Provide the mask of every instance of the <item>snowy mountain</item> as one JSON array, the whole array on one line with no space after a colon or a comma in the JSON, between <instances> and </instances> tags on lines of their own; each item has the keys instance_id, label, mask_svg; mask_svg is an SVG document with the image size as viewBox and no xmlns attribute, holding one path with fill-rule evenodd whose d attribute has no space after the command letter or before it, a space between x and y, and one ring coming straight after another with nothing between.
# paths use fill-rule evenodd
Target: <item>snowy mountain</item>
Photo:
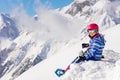
<instances>
[{"instance_id":1,"label":"snowy mountain","mask_svg":"<svg viewBox=\"0 0 120 80\"><path fill-rule=\"evenodd\" d=\"M59 9L60 13L67 16L71 16L75 18L80 18L78 19L82 20L87 23L94 22L98 23L101 27L103 26L110 27L120 23L119 20L120 22L120 17L119 19L120 15L119 16L120 8L119 10L120 5L119 7L120 1L118 0L75 0L74 2L67 6L61 9Z\"/></svg>"},{"instance_id":2,"label":"snowy mountain","mask_svg":"<svg viewBox=\"0 0 120 80\"><path fill-rule=\"evenodd\" d=\"M48 32L45 27L45 30L44 30L40 27L41 28L36 27L37 29L31 28L32 29L28 29L32 26L26 28L24 27L30 25L28 20L29 23L27 23L21 19L21 20L15 17L16 18L13 18L4 14L1 14L1 22L0 20L1 25L0 34L1 32L0 41L0 75L1 79L0 80L8 80L12 79L12 80L17 77L21 74L27 70L31 67L42 61L44 59L45 59L51 55L56 52L56 46L59 45L58 47L59 47L65 43L67 42L62 42L60 39L60 42L55 40L56 41L52 41L51 38L55 37L50 35L54 34L53 33L48 35L51 37L47 38ZM33 20L32 25L34 25L34 26L39 23L39 22L35 24L36 20L35 22L33 18L32 18ZM48 52L52 52L49 54L48 56ZM43 30L40 30L38 29L42 29ZM43 36L44 34L44 37L40 37ZM19 17L18 15L17 17ZM61 45L60 43L61 41ZM25 16L24 17L25 19ZM19 20L16 20L17 19ZM7 24L8 23L10 24ZM44 32L45 31L47 32Z\"/></svg>"},{"instance_id":3,"label":"snowy mountain","mask_svg":"<svg viewBox=\"0 0 120 80\"><path fill-rule=\"evenodd\" d=\"M25 14L9 15L1 14L5 16L3 18L1 15L1 19L0 24L1 22L1 27L0 32L4 31L4 27L7 27L3 33L0 34L6 35L5 34L8 36L0 36L0 76L0 80L13 80L31 67L32 67L40 62L45 59L50 57L55 54L57 54L58 51L60 51L59 49L66 45L67 45L68 41L74 37L75 37L75 33L74 31L76 31L80 30L77 27L73 29L71 26L70 28L71 21L53 12L46 10L51 14L46 17L46 11L41 11L44 13L39 13L42 15L38 15L39 19L37 21L33 18L29 17ZM10 35L10 37L8 33L10 29L11 32ZM7 22L11 25L6 26ZM13 35L11 35L13 32L14 34L14 35ZM69 36L67 35L71 34L71 36ZM46 25L46 21L48 22ZM66 25L66 27L63 26ZM14 36L15 35L16 35L14 38ZM18 36L17 34L19 34ZM54 23L55 22L57 23ZM65 24L66 23L68 24Z\"/></svg>"},{"instance_id":4,"label":"snowy mountain","mask_svg":"<svg viewBox=\"0 0 120 80\"><path fill-rule=\"evenodd\" d=\"M34 18L32 18L23 13L16 14L12 15L1 14L0 19L0 80L36 80L40 79L45 80L100 80L115 80L113 79L119 80L119 76L120 60L120 51L119 47L120 41L119 43L120 38L119 37L120 31L119 26L120 28L120 1L118 0L76 0L69 5L63 8L55 10L49 10L44 8L40 8ZM106 59L98 62L90 61L80 64L76 64L71 66L71 70L64 75L63 77L59 78L54 74L54 71L58 68L66 68L66 67L79 53L82 49L81 46L82 42L87 42L90 40L87 36L86 28L89 23L90 23L93 22L97 23L100 27L100 32L104 34L107 42L106 45L105 49L103 54L105 55Z\"/></svg>"},{"instance_id":5,"label":"snowy mountain","mask_svg":"<svg viewBox=\"0 0 120 80\"><path fill-rule=\"evenodd\" d=\"M9 15L5 14L4 16L4 14L0 14L0 37L8 38L13 39L15 39L18 35L19 37L19 32L17 28L16 29L17 26L15 22L11 19Z\"/></svg>"}]
</instances>

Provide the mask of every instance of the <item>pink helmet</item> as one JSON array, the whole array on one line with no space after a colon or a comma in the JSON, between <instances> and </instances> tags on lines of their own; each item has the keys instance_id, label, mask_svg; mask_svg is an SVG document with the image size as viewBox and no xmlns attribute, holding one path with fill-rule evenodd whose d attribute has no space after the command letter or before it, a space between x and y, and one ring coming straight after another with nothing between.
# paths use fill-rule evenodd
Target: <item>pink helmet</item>
<instances>
[{"instance_id":1,"label":"pink helmet","mask_svg":"<svg viewBox=\"0 0 120 80\"><path fill-rule=\"evenodd\" d=\"M88 25L87 30L97 30L98 32L99 28L98 25L94 23L92 23Z\"/></svg>"}]
</instances>

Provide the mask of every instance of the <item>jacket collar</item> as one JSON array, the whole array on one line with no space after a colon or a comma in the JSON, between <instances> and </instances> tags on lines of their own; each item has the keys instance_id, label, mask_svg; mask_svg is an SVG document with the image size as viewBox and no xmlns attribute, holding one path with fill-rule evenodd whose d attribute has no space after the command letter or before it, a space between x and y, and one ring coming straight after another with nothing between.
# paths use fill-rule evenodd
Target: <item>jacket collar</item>
<instances>
[{"instance_id":1,"label":"jacket collar","mask_svg":"<svg viewBox=\"0 0 120 80\"><path fill-rule=\"evenodd\" d=\"M91 37L89 34L89 36L91 39L95 38L101 35L98 33L95 34L95 35Z\"/></svg>"}]
</instances>

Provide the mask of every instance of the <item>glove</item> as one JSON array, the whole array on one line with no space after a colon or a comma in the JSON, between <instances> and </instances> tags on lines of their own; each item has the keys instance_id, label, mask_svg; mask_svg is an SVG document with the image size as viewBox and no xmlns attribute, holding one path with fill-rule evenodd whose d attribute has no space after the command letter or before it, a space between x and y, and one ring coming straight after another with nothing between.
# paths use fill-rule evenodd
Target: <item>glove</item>
<instances>
[{"instance_id":1,"label":"glove","mask_svg":"<svg viewBox=\"0 0 120 80\"><path fill-rule=\"evenodd\" d=\"M85 56L78 56L79 59L75 62L78 63L87 59L86 58Z\"/></svg>"},{"instance_id":2,"label":"glove","mask_svg":"<svg viewBox=\"0 0 120 80\"><path fill-rule=\"evenodd\" d=\"M103 54L101 58L105 58Z\"/></svg>"},{"instance_id":3,"label":"glove","mask_svg":"<svg viewBox=\"0 0 120 80\"><path fill-rule=\"evenodd\" d=\"M82 48L86 48L90 45L88 43L82 43Z\"/></svg>"},{"instance_id":4,"label":"glove","mask_svg":"<svg viewBox=\"0 0 120 80\"><path fill-rule=\"evenodd\" d=\"M79 56L79 59L82 60L86 60L86 57L84 56Z\"/></svg>"}]
</instances>

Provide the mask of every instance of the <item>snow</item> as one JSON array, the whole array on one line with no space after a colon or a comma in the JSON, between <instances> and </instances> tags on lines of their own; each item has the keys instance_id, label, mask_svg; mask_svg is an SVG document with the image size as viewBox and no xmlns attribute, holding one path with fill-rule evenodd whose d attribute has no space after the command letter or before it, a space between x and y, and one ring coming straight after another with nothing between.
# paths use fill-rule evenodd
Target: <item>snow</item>
<instances>
[{"instance_id":1,"label":"snow","mask_svg":"<svg viewBox=\"0 0 120 80\"><path fill-rule=\"evenodd\" d=\"M45 60L38 64L34 67L29 70L25 73L24 73L19 77L16 79L14 80L34 80L32 79L38 80L36 79L49 80L47 79L52 80L115 80L113 79L119 80L120 76L119 72L120 64L120 49L118 43L119 45L120 35L119 37L120 29L120 25L118 25L109 29L104 32L107 42L105 50L104 55L109 55L105 61L103 58L103 61L95 61L97 62L91 61L86 61L82 63L78 64L73 64L72 63L71 68L66 74L59 78L55 75L54 71L58 68L62 68L65 69L68 64L76 57L78 52L74 52L77 51L73 49L79 49L77 48L80 47L75 44L71 46L72 45L67 46L66 48L61 50L62 52L59 53ZM113 52L109 50L117 51L115 52ZM30 74L31 76L29 76ZM68 50L70 51L67 51ZM110 56L112 57L109 57ZM110 59L112 60L109 60ZM31 74L32 72L32 75Z\"/></svg>"},{"instance_id":2,"label":"snow","mask_svg":"<svg viewBox=\"0 0 120 80\"><path fill-rule=\"evenodd\" d=\"M119 71L120 65L120 50L119 46L120 42L120 35L119 37L120 31L120 27L119 0L118 3L113 1L112 3L110 4L103 0L92 0L96 2L97 3L96 4L92 6L86 6L83 11L84 16L79 14L81 13L77 13L75 17L71 16L70 18L70 14L65 14L66 10L72 7L73 6L71 6L74 2L64 8L61 9L61 12L52 10L49 10L45 8L40 7L39 9L36 9L37 16L33 16L37 18L37 20L35 20L27 15L23 12L22 11L14 12L15 20L17 26L14 26L21 32L16 32L20 34L17 36L12 40L8 38L4 39L4 36L0 37L0 60L2 68L0 70L1 75L0 76L3 76L0 80L119 80L120 76L120 69ZM54 71L58 68L60 68L65 69L76 56L80 55L81 49L82 51L81 44L84 42L88 42L89 40L88 33L87 34L86 29L87 25L91 22L99 23L100 27L100 33L104 34L106 41L106 45L103 53L105 57L106 58L100 61L88 61L82 62L78 64L73 64L69 67L71 68L66 74L61 77L60 78L55 75ZM13 19L11 20L9 16L9 18L9 24L12 24ZM3 18L0 18L1 19L0 24L4 24ZM84 0L74 0L79 2L81 2L79 3L86 1ZM113 2L115 3L117 7L113 6ZM101 4L104 7L100 7ZM115 9L111 11L110 12L111 9ZM12 26L11 29L13 29L14 30ZM3 26L0 27L3 28ZM6 33L5 30L4 33Z\"/></svg>"},{"instance_id":3,"label":"snow","mask_svg":"<svg viewBox=\"0 0 120 80\"><path fill-rule=\"evenodd\" d=\"M120 25L116 25L118 26L115 26L109 29L105 32L105 38L107 39L106 48L106 49L110 49L116 51L116 52L120 52L120 46L119 48L120 40L119 42L120 38L119 36L120 32Z\"/></svg>"},{"instance_id":4,"label":"snow","mask_svg":"<svg viewBox=\"0 0 120 80\"><path fill-rule=\"evenodd\" d=\"M95 11L100 9L104 9L103 8L105 4L106 0L101 0L97 2L93 7Z\"/></svg>"}]
</instances>

